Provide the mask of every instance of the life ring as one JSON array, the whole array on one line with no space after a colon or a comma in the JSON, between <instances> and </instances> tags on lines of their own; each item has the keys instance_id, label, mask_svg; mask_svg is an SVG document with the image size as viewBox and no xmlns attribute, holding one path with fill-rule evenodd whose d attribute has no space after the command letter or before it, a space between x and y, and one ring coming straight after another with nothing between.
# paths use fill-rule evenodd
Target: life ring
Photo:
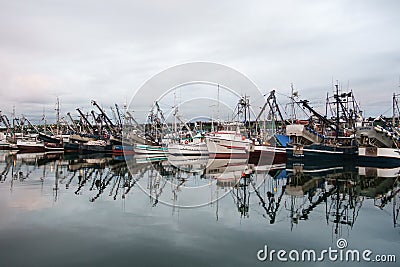
<instances>
[{"instance_id":1,"label":"life ring","mask_svg":"<svg viewBox=\"0 0 400 267\"><path fill-rule=\"evenodd\" d=\"M186 141L183 143L188 144L188 140L184 140Z\"/></svg>"}]
</instances>

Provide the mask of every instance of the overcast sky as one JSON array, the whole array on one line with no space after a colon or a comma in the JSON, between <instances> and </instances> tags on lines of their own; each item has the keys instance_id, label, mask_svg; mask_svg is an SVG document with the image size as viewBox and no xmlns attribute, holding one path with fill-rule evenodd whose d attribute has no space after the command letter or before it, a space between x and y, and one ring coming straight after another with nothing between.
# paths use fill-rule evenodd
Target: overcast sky
<instances>
[{"instance_id":1,"label":"overcast sky","mask_svg":"<svg viewBox=\"0 0 400 267\"><path fill-rule=\"evenodd\" d=\"M209 61L227 65L245 74L256 83L264 94L275 88L282 94L289 94L292 81L303 99L308 99L321 106L327 91L331 90L331 79L340 81L345 89L350 86L367 115L391 114L390 106L392 94L399 91L400 59L400 1L231 1L118 1L85 1L40 1L0 0L0 108L7 116L15 104L17 115L22 113L36 120L45 109L48 117L53 117L56 98L60 96L63 114L78 107L89 110L91 98L106 107L116 103L122 105L150 77L171 66L192 61ZM286 97L280 96L283 103Z\"/></svg>"}]
</instances>

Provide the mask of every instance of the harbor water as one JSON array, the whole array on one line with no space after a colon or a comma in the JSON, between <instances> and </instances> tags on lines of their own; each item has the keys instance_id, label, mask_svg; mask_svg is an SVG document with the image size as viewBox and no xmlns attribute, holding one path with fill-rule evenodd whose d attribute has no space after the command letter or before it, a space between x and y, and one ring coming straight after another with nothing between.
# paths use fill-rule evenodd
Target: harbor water
<instances>
[{"instance_id":1,"label":"harbor water","mask_svg":"<svg viewBox=\"0 0 400 267\"><path fill-rule=\"evenodd\" d=\"M154 160L117 157L111 155L15 154L0 152L0 266L248 266L344 266L363 265L397 266L400 259L400 221L398 217L400 204L398 176L399 169L387 169L367 168L352 165L338 166L321 162L319 166L307 166L307 162L264 166L251 166L237 163L229 165L222 161L210 163L208 159L190 164L186 161L180 165L165 158L159 158ZM273 259L259 260L260 250L299 250L312 249L319 252L330 247L338 250L338 239L346 241L348 249L363 251L371 250L373 255L395 255L397 262L387 262L383 263L359 261L331 260L327 257L321 260L280 261L275 255ZM222 170L224 177L219 179L214 175Z\"/></svg>"}]
</instances>

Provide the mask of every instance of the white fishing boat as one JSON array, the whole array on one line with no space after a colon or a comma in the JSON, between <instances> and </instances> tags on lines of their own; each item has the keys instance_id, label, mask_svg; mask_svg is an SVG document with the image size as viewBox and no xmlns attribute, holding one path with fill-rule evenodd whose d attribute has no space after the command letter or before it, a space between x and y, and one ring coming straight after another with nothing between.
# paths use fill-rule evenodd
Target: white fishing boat
<instances>
[{"instance_id":1,"label":"white fishing boat","mask_svg":"<svg viewBox=\"0 0 400 267\"><path fill-rule=\"evenodd\" d=\"M177 143L168 144L168 152L169 154L178 155L208 155L208 151L207 146L205 142L200 142L202 143L189 143L185 144Z\"/></svg>"},{"instance_id":2,"label":"white fishing boat","mask_svg":"<svg viewBox=\"0 0 400 267\"><path fill-rule=\"evenodd\" d=\"M178 141L180 142L174 143L169 143L168 146L168 153L173 155L194 156L208 155L208 151L207 146L204 140L204 136L199 133L196 135L192 137L194 138L183 138Z\"/></svg>"},{"instance_id":3,"label":"white fishing boat","mask_svg":"<svg viewBox=\"0 0 400 267\"><path fill-rule=\"evenodd\" d=\"M365 123L361 126L356 127L356 135L358 143L362 146L365 145L369 146L386 147L394 147L394 139L398 138L394 132L391 132L378 125L374 126L372 121L371 123Z\"/></svg>"},{"instance_id":4,"label":"white fishing boat","mask_svg":"<svg viewBox=\"0 0 400 267\"><path fill-rule=\"evenodd\" d=\"M17 147L20 152L44 152L45 150L45 144L42 142L37 141L17 140Z\"/></svg>"},{"instance_id":5,"label":"white fishing boat","mask_svg":"<svg viewBox=\"0 0 400 267\"><path fill-rule=\"evenodd\" d=\"M242 134L238 130L234 131L228 130L212 132L210 135L206 137L206 141L207 147L210 157L215 158L247 158L249 154L250 149L252 145L252 141L248 139Z\"/></svg>"}]
</instances>

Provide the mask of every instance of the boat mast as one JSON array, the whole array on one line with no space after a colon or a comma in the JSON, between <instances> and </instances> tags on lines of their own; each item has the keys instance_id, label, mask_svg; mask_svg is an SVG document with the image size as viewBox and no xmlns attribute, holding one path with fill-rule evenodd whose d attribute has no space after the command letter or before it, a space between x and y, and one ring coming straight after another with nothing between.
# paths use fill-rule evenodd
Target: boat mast
<instances>
[{"instance_id":1,"label":"boat mast","mask_svg":"<svg viewBox=\"0 0 400 267\"><path fill-rule=\"evenodd\" d=\"M46 133L47 124L46 126L47 123L45 113L45 109L43 106L43 119L42 119L44 122L44 128L43 131L45 135Z\"/></svg>"},{"instance_id":2,"label":"boat mast","mask_svg":"<svg viewBox=\"0 0 400 267\"><path fill-rule=\"evenodd\" d=\"M245 110L244 108L245 116L245 126L246 128L250 128L250 111L249 96L245 95L244 99L245 101Z\"/></svg>"},{"instance_id":3,"label":"boat mast","mask_svg":"<svg viewBox=\"0 0 400 267\"><path fill-rule=\"evenodd\" d=\"M339 134L339 96L338 92L339 94L338 84L335 85L336 89L336 139L338 138Z\"/></svg>"},{"instance_id":4,"label":"boat mast","mask_svg":"<svg viewBox=\"0 0 400 267\"><path fill-rule=\"evenodd\" d=\"M400 95L400 94L393 93L392 107L393 111L392 123L394 127L396 124L396 119L398 123L399 121L400 114L399 111L399 106L398 99Z\"/></svg>"},{"instance_id":5,"label":"boat mast","mask_svg":"<svg viewBox=\"0 0 400 267\"><path fill-rule=\"evenodd\" d=\"M177 131L177 118L176 118L178 110L176 103L176 89L174 92L174 114L173 112L174 118L174 136L175 138L173 139L176 139Z\"/></svg>"},{"instance_id":6,"label":"boat mast","mask_svg":"<svg viewBox=\"0 0 400 267\"><path fill-rule=\"evenodd\" d=\"M57 135L60 135L60 104L58 96L57 99L56 113L57 123Z\"/></svg>"},{"instance_id":7,"label":"boat mast","mask_svg":"<svg viewBox=\"0 0 400 267\"><path fill-rule=\"evenodd\" d=\"M329 92L327 92L326 99L325 113L325 117L328 118L328 112L329 98Z\"/></svg>"},{"instance_id":8,"label":"boat mast","mask_svg":"<svg viewBox=\"0 0 400 267\"><path fill-rule=\"evenodd\" d=\"M117 112L119 124L120 125L120 129L118 130L122 130L123 126L123 125L120 112L118 104L115 103L115 107Z\"/></svg>"},{"instance_id":9,"label":"boat mast","mask_svg":"<svg viewBox=\"0 0 400 267\"><path fill-rule=\"evenodd\" d=\"M400 125L400 116L399 111L398 98L400 95L400 94L393 93L392 107L393 111L393 115L392 122L394 128L396 124L396 116ZM399 78L399 83L398 87L400 88L400 75Z\"/></svg>"},{"instance_id":10,"label":"boat mast","mask_svg":"<svg viewBox=\"0 0 400 267\"><path fill-rule=\"evenodd\" d=\"M294 122L294 87L292 82L291 84L291 112L290 116L291 124L295 123Z\"/></svg>"},{"instance_id":11,"label":"boat mast","mask_svg":"<svg viewBox=\"0 0 400 267\"><path fill-rule=\"evenodd\" d=\"M16 121L15 114L15 106L13 106L12 118L12 122L13 132L12 137L16 143L16 126L15 119Z\"/></svg>"}]
</instances>

